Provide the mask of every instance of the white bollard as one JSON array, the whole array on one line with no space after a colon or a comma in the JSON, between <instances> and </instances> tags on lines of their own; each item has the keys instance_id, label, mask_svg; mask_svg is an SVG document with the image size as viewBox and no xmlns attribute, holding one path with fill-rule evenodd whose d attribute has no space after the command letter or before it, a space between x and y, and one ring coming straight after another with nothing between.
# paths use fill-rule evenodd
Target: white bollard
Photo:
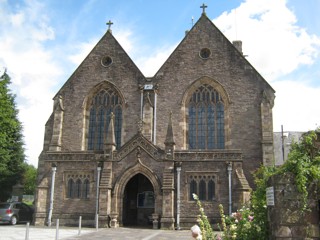
<instances>
[{"instance_id":1,"label":"white bollard","mask_svg":"<svg viewBox=\"0 0 320 240\"><path fill-rule=\"evenodd\" d=\"M27 222L26 227L26 229L25 240L29 240L29 224L30 226L29 222Z\"/></svg>"},{"instance_id":2,"label":"white bollard","mask_svg":"<svg viewBox=\"0 0 320 240\"><path fill-rule=\"evenodd\" d=\"M80 216L79 219L79 223L78 236L82 235L81 234L81 228L82 216Z\"/></svg>"},{"instance_id":3,"label":"white bollard","mask_svg":"<svg viewBox=\"0 0 320 240\"><path fill-rule=\"evenodd\" d=\"M59 238L59 219L57 219L56 224L56 235L55 240L58 240Z\"/></svg>"},{"instance_id":4,"label":"white bollard","mask_svg":"<svg viewBox=\"0 0 320 240\"><path fill-rule=\"evenodd\" d=\"M99 227L98 224L99 220L98 222L99 218L98 220L99 217L99 214L96 214L96 220L95 218L96 221L95 223L96 229L97 232Z\"/></svg>"}]
</instances>

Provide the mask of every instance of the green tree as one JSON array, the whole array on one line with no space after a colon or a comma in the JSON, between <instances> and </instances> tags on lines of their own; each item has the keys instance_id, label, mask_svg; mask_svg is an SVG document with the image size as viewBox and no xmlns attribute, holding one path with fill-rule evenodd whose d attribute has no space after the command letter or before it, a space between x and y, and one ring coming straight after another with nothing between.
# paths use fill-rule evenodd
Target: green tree
<instances>
[{"instance_id":1,"label":"green tree","mask_svg":"<svg viewBox=\"0 0 320 240\"><path fill-rule=\"evenodd\" d=\"M24 186L24 194L27 195L33 195L35 191L36 186L37 170L33 165L26 164L25 167L25 171L23 177L23 182L22 182Z\"/></svg>"},{"instance_id":2,"label":"green tree","mask_svg":"<svg viewBox=\"0 0 320 240\"><path fill-rule=\"evenodd\" d=\"M20 179L21 181L24 171L24 162L25 158L23 145L22 126L18 119L18 112L16 108L15 100L15 96L11 93L9 89L10 79L9 75L5 72L0 78L0 201L4 201L8 199L11 194L12 186L16 184Z\"/></svg>"}]
</instances>

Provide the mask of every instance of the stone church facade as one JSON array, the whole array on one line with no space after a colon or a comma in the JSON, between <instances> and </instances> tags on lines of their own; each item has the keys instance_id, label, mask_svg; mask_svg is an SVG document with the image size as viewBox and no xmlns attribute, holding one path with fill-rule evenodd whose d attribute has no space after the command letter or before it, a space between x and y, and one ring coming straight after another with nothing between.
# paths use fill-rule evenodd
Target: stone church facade
<instances>
[{"instance_id":1,"label":"stone church facade","mask_svg":"<svg viewBox=\"0 0 320 240\"><path fill-rule=\"evenodd\" d=\"M100 226L150 226L168 229L189 227L196 222L198 210L192 197L192 193L197 193L211 222L219 220L218 204L223 203L226 212L235 210L248 200L250 190L254 187L252 172L262 164L270 164L273 159L273 143L272 110L274 99L274 90L242 55L241 42L230 43L206 15L205 10L200 18L154 76L150 78L144 76L117 41L109 29L54 97L53 111L46 124L43 150L39 158L35 221L35 225L44 225L59 218L60 224L76 224L81 215L83 224L94 224L96 218Z\"/></svg>"}]
</instances>

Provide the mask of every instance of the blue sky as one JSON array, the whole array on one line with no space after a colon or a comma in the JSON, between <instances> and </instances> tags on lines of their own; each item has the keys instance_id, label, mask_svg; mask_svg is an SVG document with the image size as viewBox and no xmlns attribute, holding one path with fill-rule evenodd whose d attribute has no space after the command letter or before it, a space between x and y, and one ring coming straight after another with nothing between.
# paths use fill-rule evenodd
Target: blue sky
<instances>
[{"instance_id":1,"label":"blue sky","mask_svg":"<svg viewBox=\"0 0 320 240\"><path fill-rule=\"evenodd\" d=\"M0 0L0 63L0 69L6 68L12 79L11 90L17 97L17 106L19 110L19 117L24 127L24 132L28 162L37 166L38 156L42 149L45 124L52 111L52 98L107 30L106 22L110 20L114 23L112 27L113 34L141 70L147 76L152 76L159 68L183 38L186 30L192 28L192 17L196 23L202 12L200 6L204 3L209 6L206 10L207 15L213 22L230 40L243 40L243 51L247 58L276 91L276 97L274 109L274 130L279 132L282 124L285 131L306 131L320 126L320 27L320 0L213 0L209 1L187 0L129 0L87 0Z\"/></svg>"}]
</instances>

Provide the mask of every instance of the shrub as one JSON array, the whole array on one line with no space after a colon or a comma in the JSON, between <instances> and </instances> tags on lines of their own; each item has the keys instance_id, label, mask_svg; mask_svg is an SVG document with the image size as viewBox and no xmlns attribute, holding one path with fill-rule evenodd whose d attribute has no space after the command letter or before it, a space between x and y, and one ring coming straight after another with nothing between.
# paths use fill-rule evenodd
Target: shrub
<instances>
[{"instance_id":1,"label":"shrub","mask_svg":"<svg viewBox=\"0 0 320 240\"><path fill-rule=\"evenodd\" d=\"M266 190L268 181L271 176L280 175L287 173L291 173L295 176L294 183L297 187L301 204L299 209L302 214L308 211L308 188L313 184L320 188L320 152L319 145L320 128L315 131L311 131L303 136L300 143L292 143L291 150L286 161L281 167L269 166L262 166L254 173L256 189L252 192L250 205L241 208L230 216L225 216L223 207L220 203L219 207L221 222L221 226L222 236L214 235L210 224L205 214L197 195L192 195L197 202L200 212L198 221L203 235L203 240L215 239L220 240L229 240L233 239L250 240L256 239L263 240L268 239L268 229L269 224L267 215L266 198Z\"/></svg>"},{"instance_id":2,"label":"shrub","mask_svg":"<svg viewBox=\"0 0 320 240\"><path fill-rule=\"evenodd\" d=\"M211 225L206 215L202 206L201 202L196 194L193 194L193 198L195 199L200 212L200 214L198 217L198 222L201 230L202 236L202 240L213 240L215 239Z\"/></svg>"},{"instance_id":3,"label":"shrub","mask_svg":"<svg viewBox=\"0 0 320 240\"><path fill-rule=\"evenodd\" d=\"M245 206L236 212L235 212L230 216L224 216L223 206L221 204L219 205L223 232L222 239L226 240L233 239L240 239L244 240L257 239L264 239L260 234L256 234L260 232L260 228L257 224L254 218L254 215L251 209Z\"/></svg>"}]
</instances>

